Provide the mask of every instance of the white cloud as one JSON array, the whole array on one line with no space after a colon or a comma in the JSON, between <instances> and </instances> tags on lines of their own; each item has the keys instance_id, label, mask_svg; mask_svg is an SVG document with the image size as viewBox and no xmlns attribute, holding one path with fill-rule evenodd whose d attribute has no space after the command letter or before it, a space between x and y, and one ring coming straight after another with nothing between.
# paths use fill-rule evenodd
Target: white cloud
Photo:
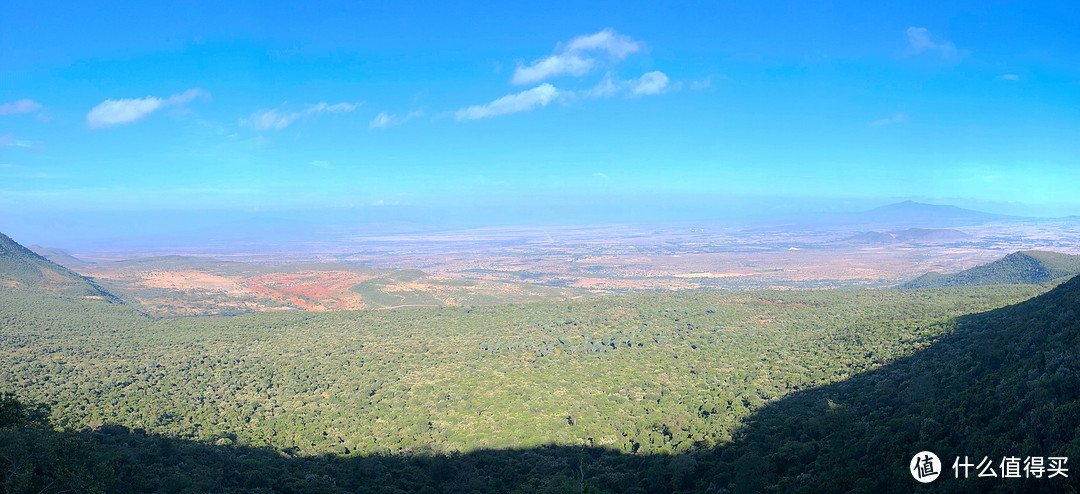
<instances>
[{"instance_id":1,"label":"white cloud","mask_svg":"<svg viewBox=\"0 0 1080 494\"><path fill-rule=\"evenodd\" d=\"M302 111L287 111L279 109L261 110L253 113L249 119L241 119L242 124L250 125L258 130L282 130L298 119L309 116L322 113L344 113L351 112L358 108L362 103L350 103L346 102L331 104L324 102L309 105Z\"/></svg>"},{"instance_id":2,"label":"white cloud","mask_svg":"<svg viewBox=\"0 0 1080 494\"><path fill-rule=\"evenodd\" d=\"M1001 79L1013 81L1018 81L1020 77L1016 74L1004 74L1000 76Z\"/></svg>"},{"instance_id":3,"label":"white cloud","mask_svg":"<svg viewBox=\"0 0 1080 494\"><path fill-rule=\"evenodd\" d=\"M869 127L875 127L894 124L904 122L908 120L908 116L902 113L898 113L892 117L878 120L870 122L866 125Z\"/></svg>"},{"instance_id":4,"label":"white cloud","mask_svg":"<svg viewBox=\"0 0 1080 494\"><path fill-rule=\"evenodd\" d=\"M576 52L599 51L606 52L618 60L624 59L630 54L640 50L641 46L640 42L633 41L627 36L617 34L613 29L607 28L595 34L578 36L567 43L564 51L570 53Z\"/></svg>"},{"instance_id":5,"label":"white cloud","mask_svg":"<svg viewBox=\"0 0 1080 494\"><path fill-rule=\"evenodd\" d=\"M118 124L133 122L146 116L162 107L164 101L159 98L149 96L145 98L132 99L106 100L93 108L87 115L87 125L92 128L107 127Z\"/></svg>"},{"instance_id":6,"label":"white cloud","mask_svg":"<svg viewBox=\"0 0 1080 494\"><path fill-rule=\"evenodd\" d=\"M11 146L12 147L30 148L35 146L35 142L13 138L10 134L6 135L0 135L0 148Z\"/></svg>"},{"instance_id":7,"label":"white cloud","mask_svg":"<svg viewBox=\"0 0 1080 494\"><path fill-rule=\"evenodd\" d=\"M199 97L209 98L209 94L197 88L193 88L181 93L175 94L166 99L150 96L143 98L121 99L116 100L108 99L94 107L87 115L87 125L91 128L102 128L136 121L164 107L183 105Z\"/></svg>"},{"instance_id":8,"label":"white cloud","mask_svg":"<svg viewBox=\"0 0 1080 494\"><path fill-rule=\"evenodd\" d=\"M181 105L192 101L197 98L210 99L210 94L198 88L193 88L181 93L175 94L169 97L164 103L165 106Z\"/></svg>"},{"instance_id":9,"label":"white cloud","mask_svg":"<svg viewBox=\"0 0 1080 494\"><path fill-rule=\"evenodd\" d=\"M369 130L374 129L383 129L394 126L401 125L414 118L421 117L424 113L420 110L411 112L404 116L401 116L384 112L380 112L369 124Z\"/></svg>"},{"instance_id":10,"label":"white cloud","mask_svg":"<svg viewBox=\"0 0 1080 494\"><path fill-rule=\"evenodd\" d=\"M594 98L610 98L621 94L627 97L638 97L659 94L669 89L678 89L677 85L671 87L669 78L663 72L655 71L644 74L638 78L627 80L620 80L610 71L594 88L581 92L583 96Z\"/></svg>"},{"instance_id":11,"label":"white cloud","mask_svg":"<svg viewBox=\"0 0 1080 494\"><path fill-rule=\"evenodd\" d=\"M369 124L369 129L384 128L388 127L390 124L392 119L390 115L385 112L380 112Z\"/></svg>"},{"instance_id":12,"label":"white cloud","mask_svg":"<svg viewBox=\"0 0 1080 494\"><path fill-rule=\"evenodd\" d=\"M331 166L329 162L324 160L315 160L310 162L310 165L316 167L324 169L329 169Z\"/></svg>"},{"instance_id":13,"label":"white cloud","mask_svg":"<svg viewBox=\"0 0 1080 494\"><path fill-rule=\"evenodd\" d=\"M302 115L296 112L284 112L274 109L254 112L249 120L245 121L258 130L279 130L286 127Z\"/></svg>"},{"instance_id":14,"label":"white cloud","mask_svg":"<svg viewBox=\"0 0 1080 494\"><path fill-rule=\"evenodd\" d=\"M709 75L704 78L704 79L692 81L690 84L690 89L695 90L703 90L711 87L713 76ZM721 76L720 78L722 79L725 77Z\"/></svg>"},{"instance_id":15,"label":"white cloud","mask_svg":"<svg viewBox=\"0 0 1080 494\"><path fill-rule=\"evenodd\" d=\"M360 103L349 103L345 102L334 104L330 104L323 102L321 102L314 105L310 105L305 111L306 114L325 113L340 113L353 111L360 106Z\"/></svg>"},{"instance_id":16,"label":"white cloud","mask_svg":"<svg viewBox=\"0 0 1080 494\"><path fill-rule=\"evenodd\" d=\"M626 85L626 81L622 81L617 79L612 72L608 72L600 82L594 87L584 92L585 96L596 98L607 98L615 96L623 91Z\"/></svg>"},{"instance_id":17,"label":"white cloud","mask_svg":"<svg viewBox=\"0 0 1080 494\"><path fill-rule=\"evenodd\" d=\"M516 69L511 82L518 85L528 84L561 75L581 76L589 72L595 63L594 59L581 57L573 54L553 55L535 61L529 66L520 66Z\"/></svg>"},{"instance_id":18,"label":"white cloud","mask_svg":"<svg viewBox=\"0 0 1080 494\"><path fill-rule=\"evenodd\" d=\"M598 62L596 55L602 55L613 61L621 61L630 54L640 50L643 43L631 40L628 36L620 35L610 28L594 34L578 36L568 42L557 47L556 53L533 61L528 66L519 64L512 77L511 82L516 85L532 84L550 78L563 75L581 76L589 72Z\"/></svg>"},{"instance_id":19,"label":"white cloud","mask_svg":"<svg viewBox=\"0 0 1080 494\"><path fill-rule=\"evenodd\" d=\"M10 103L0 104L0 115L4 115L26 113L32 112L40 109L42 105L30 99L23 99Z\"/></svg>"},{"instance_id":20,"label":"white cloud","mask_svg":"<svg viewBox=\"0 0 1080 494\"><path fill-rule=\"evenodd\" d=\"M949 59L959 58L960 54L954 44L950 41L931 35L926 28L909 27L906 31L906 35L910 51L916 54L924 52L935 52L944 58Z\"/></svg>"},{"instance_id":21,"label":"white cloud","mask_svg":"<svg viewBox=\"0 0 1080 494\"><path fill-rule=\"evenodd\" d=\"M515 113L532 110L538 106L545 106L560 95L559 91L551 84L545 83L534 88L517 93L504 96L484 105L475 105L459 110L455 114L455 118L459 121L473 120Z\"/></svg>"},{"instance_id":22,"label":"white cloud","mask_svg":"<svg viewBox=\"0 0 1080 494\"><path fill-rule=\"evenodd\" d=\"M669 78L663 73L659 71L654 71L642 75L639 79L632 81L631 90L632 94L638 96L659 94L667 88L669 83Z\"/></svg>"}]
</instances>

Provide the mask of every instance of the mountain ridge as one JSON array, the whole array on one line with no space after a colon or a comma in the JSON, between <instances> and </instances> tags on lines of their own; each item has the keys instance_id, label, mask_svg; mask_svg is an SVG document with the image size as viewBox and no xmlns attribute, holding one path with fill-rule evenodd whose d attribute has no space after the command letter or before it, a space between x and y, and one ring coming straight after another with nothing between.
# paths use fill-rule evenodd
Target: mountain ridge
<instances>
[{"instance_id":1,"label":"mountain ridge","mask_svg":"<svg viewBox=\"0 0 1080 494\"><path fill-rule=\"evenodd\" d=\"M65 249L49 247L45 247L38 245L31 245L26 247L31 251L59 265L72 269L89 265L94 263L79 258L73 255Z\"/></svg>"},{"instance_id":2,"label":"mountain ridge","mask_svg":"<svg viewBox=\"0 0 1080 494\"><path fill-rule=\"evenodd\" d=\"M897 287L905 289L930 288L941 288L957 286L974 286L1004 284L1037 284L1050 283L1063 278L1080 275L1080 255L1073 255L1048 251L1029 250L1015 252L993 262L977 266L955 273L946 274L934 272L927 273Z\"/></svg>"},{"instance_id":3,"label":"mountain ridge","mask_svg":"<svg viewBox=\"0 0 1080 494\"><path fill-rule=\"evenodd\" d=\"M0 232L0 285L10 289L52 292L64 295L91 298L99 298L118 304L119 299L99 286L93 281L28 249L4 234Z\"/></svg>"},{"instance_id":4,"label":"mountain ridge","mask_svg":"<svg viewBox=\"0 0 1080 494\"><path fill-rule=\"evenodd\" d=\"M851 242L882 244L913 242L920 243L953 243L968 240L971 236L959 230L949 229L909 228L905 230L883 231L870 231L857 234L846 239Z\"/></svg>"}]
</instances>

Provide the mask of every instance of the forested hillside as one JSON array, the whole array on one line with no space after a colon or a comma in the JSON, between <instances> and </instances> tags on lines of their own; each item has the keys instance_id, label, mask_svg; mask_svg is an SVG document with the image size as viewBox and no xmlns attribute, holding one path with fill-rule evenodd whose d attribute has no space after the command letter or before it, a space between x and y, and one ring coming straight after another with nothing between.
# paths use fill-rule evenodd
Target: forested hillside
<instances>
[{"instance_id":1,"label":"forested hillside","mask_svg":"<svg viewBox=\"0 0 1080 494\"><path fill-rule=\"evenodd\" d=\"M975 324L951 318L1019 302L1043 290L1035 285L937 290L713 293L638 295L566 302L486 307L323 313L263 313L232 317L152 319L130 309L98 301L36 293L0 291L0 380L24 400L51 405L51 422L71 432L59 436L30 426L14 429L10 447L38 459L4 467L21 471L29 483L50 481L115 490L218 491L262 488L285 491L421 490L563 492L588 486L593 492L636 492L778 486L815 488L801 474L818 468L853 482L866 472L829 455L833 438L906 423L924 409L882 408L833 400L839 407L869 407L870 415L826 413L819 396L860 385L869 376L895 376L877 391L905 397L905 375L890 370L956 339ZM883 459L907 462L909 443L871 433ZM1012 325L1040 306L993 312L975 321L1005 321L999 331L1021 331ZM749 459L767 459L765 474L748 476L734 471ZM1063 406L1057 395L1034 394L1034 405ZM775 409L796 415L795 429L775 428L790 419L768 415ZM828 422L835 416L883 423ZM964 423L965 437L986 423ZM972 349L974 362L995 362L979 357L984 345ZM948 354L938 365L944 373L955 356ZM784 407L801 399L811 400L793 409ZM36 461L53 466L25 470ZM821 410L825 418L809 422Z\"/></svg>"},{"instance_id":2,"label":"forested hillside","mask_svg":"<svg viewBox=\"0 0 1080 494\"><path fill-rule=\"evenodd\" d=\"M839 383L796 394L760 410L731 447L713 450L704 462L717 467L716 484L768 490L814 492L907 492L916 487L907 465L914 453L925 450L937 453L946 469L932 487L945 492L1078 492L1077 460L1080 456L1080 282L1079 276L1032 300L996 310L959 317L936 325L942 332L939 340L913 355ZM1067 457L1068 478L1003 479L999 462L1006 457L1030 457ZM991 459L998 477L979 477L974 467L969 478L956 479L952 466L956 457L969 456L977 465L984 457ZM747 476L740 468L757 463L759 476Z\"/></svg>"},{"instance_id":3,"label":"forested hillside","mask_svg":"<svg viewBox=\"0 0 1080 494\"><path fill-rule=\"evenodd\" d=\"M999 260L952 274L928 273L899 287L908 289L927 288L937 288L957 286L976 286L1010 284L1038 284L1051 282L1080 274L1080 256L1044 251L1021 251L1010 254Z\"/></svg>"},{"instance_id":4,"label":"forested hillside","mask_svg":"<svg viewBox=\"0 0 1080 494\"><path fill-rule=\"evenodd\" d=\"M66 295L102 298L111 301L118 301L115 297L99 287L91 280L83 277L66 268L46 259L17 243L0 232L0 289L45 291Z\"/></svg>"}]
</instances>

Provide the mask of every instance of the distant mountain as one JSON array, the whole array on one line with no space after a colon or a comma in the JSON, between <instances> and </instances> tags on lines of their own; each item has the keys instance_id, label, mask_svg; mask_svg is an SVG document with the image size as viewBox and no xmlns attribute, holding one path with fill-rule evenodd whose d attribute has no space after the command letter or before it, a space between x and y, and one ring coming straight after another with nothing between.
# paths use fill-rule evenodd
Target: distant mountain
<instances>
[{"instance_id":1,"label":"distant mountain","mask_svg":"<svg viewBox=\"0 0 1080 494\"><path fill-rule=\"evenodd\" d=\"M951 229L938 229L910 228L905 230L895 231L878 231L864 232L845 239L852 242L879 244L888 244L909 242L930 243L948 243L966 241L970 236L962 231Z\"/></svg>"},{"instance_id":2,"label":"distant mountain","mask_svg":"<svg viewBox=\"0 0 1080 494\"><path fill-rule=\"evenodd\" d=\"M1012 216L982 212L951 205L937 205L915 202L910 200L876 208L852 215L852 219L859 223L883 225L900 225L910 227L934 228L981 224L985 223L1016 220L1021 218Z\"/></svg>"},{"instance_id":3,"label":"distant mountain","mask_svg":"<svg viewBox=\"0 0 1080 494\"><path fill-rule=\"evenodd\" d=\"M1020 251L988 264L977 266L957 273L947 274L931 272L902 285L898 288L932 288L1004 284L1040 284L1080 274L1080 255L1073 255L1043 251Z\"/></svg>"},{"instance_id":4,"label":"distant mountain","mask_svg":"<svg viewBox=\"0 0 1080 494\"><path fill-rule=\"evenodd\" d=\"M162 271L197 270L220 272L262 270L266 268L259 265L230 261L224 261L209 257L173 255L138 258L127 260L98 263L91 272L98 270L127 269Z\"/></svg>"},{"instance_id":5,"label":"distant mountain","mask_svg":"<svg viewBox=\"0 0 1080 494\"><path fill-rule=\"evenodd\" d=\"M37 254L16 242L0 232L0 287L11 289L44 291L73 296L100 298L115 302L119 301L116 297L96 285L93 281L78 274Z\"/></svg>"},{"instance_id":6,"label":"distant mountain","mask_svg":"<svg viewBox=\"0 0 1080 494\"><path fill-rule=\"evenodd\" d=\"M843 213L808 213L776 217L759 224L749 223L749 226L759 228L777 228L814 230L831 229L849 229L893 232L906 229L944 229L993 223L1014 222L1060 221L1066 218L1032 218L989 213L967 209L951 205L938 205L915 202L911 200L887 205L864 211Z\"/></svg>"},{"instance_id":7,"label":"distant mountain","mask_svg":"<svg viewBox=\"0 0 1080 494\"><path fill-rule=\"evenodd\" d=\"M67 251L62 249L56 248L43 247L38 245L32 245L27 248L37 254L55 263L68 268L76 268L85 266L93 263L73 256Z\"/></svg>"}]
</instances>

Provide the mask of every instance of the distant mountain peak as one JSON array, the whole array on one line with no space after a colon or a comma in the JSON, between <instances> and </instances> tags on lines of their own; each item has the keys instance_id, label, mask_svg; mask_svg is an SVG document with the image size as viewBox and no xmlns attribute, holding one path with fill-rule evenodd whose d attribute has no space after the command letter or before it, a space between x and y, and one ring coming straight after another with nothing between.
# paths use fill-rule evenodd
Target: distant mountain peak
<instances>
[{"instance_id":1,"label":"distant mountain peak","mask_svg":"<svg viewBox=\"0 0 1080 494\"><path fill-rule=\"evenodd\" d=\"M991 214L963 208L955 205L942 205L918 202L911 200L907 200L900 202L886 205L875 208L869 211L904 211L927 212L965 212L981 214Z\"/></svg>"},{"instance_id":2,"label":"distant mountain peak","mask_svg":"<svg viewBox=\"0 0 1080 494\"><path fill-rule=\"evenodd\" d=\"M952 205L943 205L923 203L910 200L885 205L859 213L854 213L853 217L857 223L868 225L880 225L888 227L900 227L943 228L967 225L974 225L998 221L1013 220L1017 217L971 210Z\"/></svg>"}]
</instances>

